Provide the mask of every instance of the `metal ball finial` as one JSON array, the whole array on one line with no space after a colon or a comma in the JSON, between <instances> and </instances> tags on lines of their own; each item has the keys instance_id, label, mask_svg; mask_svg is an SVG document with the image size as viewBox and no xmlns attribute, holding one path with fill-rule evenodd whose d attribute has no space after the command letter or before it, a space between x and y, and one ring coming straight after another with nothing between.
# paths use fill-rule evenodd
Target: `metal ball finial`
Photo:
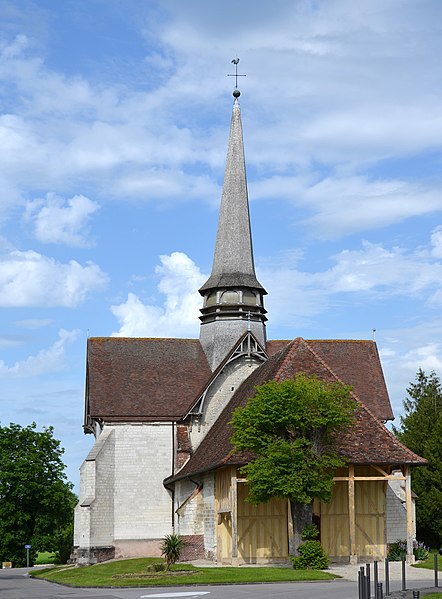
<instances>
[{"instance_id":1,"label":"metal ball finial","mask_svg":"<svg viewBox=\"0 0 442 599\"><path fill-rule=\"evenodd\" d=\"M234 96L236 100L240 95L240 91L238 89L238 77L245 77L246 75L238 73L238 68L239 58L237 57L231 61L235 66L235 74L229 74L226 76L235 77L235 88L233 92L233 96Z\"/></svg>"}]
</instances>

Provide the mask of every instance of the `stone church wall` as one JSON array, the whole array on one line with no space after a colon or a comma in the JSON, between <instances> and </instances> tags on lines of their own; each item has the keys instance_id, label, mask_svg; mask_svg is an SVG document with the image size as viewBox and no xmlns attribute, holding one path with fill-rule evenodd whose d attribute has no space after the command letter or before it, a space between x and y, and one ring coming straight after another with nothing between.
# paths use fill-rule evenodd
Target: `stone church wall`
<instances>
[{"instance_id":1,"label":"stone church wall","mask_svg":"<svg viewBox=\"0 0 442 599\"><path fill-rule=\"evenodd\" d=\"M215 476L213 471L205 475L203 483L205 491L204 496L204 518L205 542L204 549L206 558L211 559L215 559L216 553L216 528L215 491Z\"/></svg>"},{"instance_id":2,"label":"stone church wall","mask_svg":"<svg viewBox=\"0 0 442 599\"><path fill-rule=\"evenodd\" d=\"M258 359L244 357L233 361L226 365L226 366L211 386L208 391L205 398L202 417L200 421L195 420L192 425L190 433L190 437L193 451L197 448L200 443L240 385L261 363Z\"/></svg>"},{"instance_id":3,"label":"stone church wall","mask_svg":"<svg viewBox=\"0 0 442 599\"><path fill-rule=\"evenodd\" d=\"M184 538L186 546L182 559L213 558L215 554L216 546L215 523L215 489L213 472L204 475L198 487L190 481L184 480L177 482L175 487L177 507L176 512L176 525L175 532Z\"/></svg>"},{"instance_id":4,"label":"stone church wall","mask_svg":"<svg viewBox=\"0 0 442 599\"><path fill-rule=\"evenodd\" d=\"M386 492L386 540L387 544L394 543L399 540L406 540L407 536L407 517L405 503L405 490L403 481L396 481L393 479L388 484ZM416 538L415 521L415 502L413 499L413 538Z\"/></svg>"},{"instance_id":5,"label":"stone church wall","mask_svg":"<svg viewBox=\"0 0 442 599\"><path fill-rule=\"evenodd\" d=\"M113 535L114 447L114 441L112 430L106 430L99 437L80 468L80 494L79 501L75 509L75 522L74 545L88 548L98 545L108 545L112 543Z\"/></svg>"},{"instance_id":6,"label":"stone church wall","mask_svg":"<svg viewBox=\"0 0 442 599\"><path fill-rule=\"evenodd\" d=\"M114 425L115 437L115 468L114 539L118 541L144 539L161 539L164 535L172 533L172 507L171 494L163 487L163 480L172 473L172 427L170 423L146 423L144 424L134 424Z\"/></svg>"},{"instance_id":7,"label":"stone church wall","mask_svg":"<svg viewBox=\"0 0 442 599\"><path fill-rule=\"evenodd\" d=\"M160 554L159 547L162 537L172 532L172 502L170 493L163 487L163 480L172 472L172 427L170 423L144 423L138 424L106 425L81 468L80 499L75 511L75 528L74 543L77 548L77 563L102 561L100 557L105 552L108 560L114 552L116 557Z\"/></svg>"}]
</instances>

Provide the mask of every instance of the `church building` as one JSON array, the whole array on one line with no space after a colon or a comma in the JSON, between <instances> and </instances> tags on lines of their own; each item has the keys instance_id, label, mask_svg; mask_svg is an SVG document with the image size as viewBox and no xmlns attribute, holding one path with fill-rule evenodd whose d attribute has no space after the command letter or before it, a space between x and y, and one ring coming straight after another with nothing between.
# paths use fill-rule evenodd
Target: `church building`
<instances>
[{"instance_id":1,"label":"church building","mask_svg":"<svg viewBox=\"0 0 442 599\"><path fill-rule=\"evenodd\" d=\"M212 272L199 291L202 297L199 339L105 337L88 339L84 432L95 435L95 444L82 465L79 502L75 510L74 558L77 564L94 563L117 557L159 555L162 537L175 531L185 539L184 559L204 558L229 565L288 562L292 533L288 502L278 498L257 506L245 501L248 485L240 471L248 457L234 452L230 443L232 411L254 395L256 386L270 380L280 381L302 373L351 385L358 404L354 424L340 439L340 453L348 465L336 472L333 494L330 503L314 502L314 513L323 546L332 560L354 563L362 559L380 559L386 556L388 544L405 538L411 560L414 534L414 515L410 468L426 462L401 444L384 426L393 415L375 342L370 340L267 340L266 329L265 290L256 277L252 246L239 93L235 88L224 181Z\"/></svg>"}]
</instances>

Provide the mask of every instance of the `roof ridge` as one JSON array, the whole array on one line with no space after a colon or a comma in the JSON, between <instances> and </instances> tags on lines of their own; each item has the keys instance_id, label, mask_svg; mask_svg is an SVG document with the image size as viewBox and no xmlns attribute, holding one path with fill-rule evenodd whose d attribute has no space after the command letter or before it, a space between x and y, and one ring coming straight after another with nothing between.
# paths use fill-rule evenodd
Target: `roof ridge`
<instances>
[{"instance_id":1,"label":"roof ridge","mask_svg":"<svg viewBox=\"0 0 442 599\"><path fill-rule=\"evenodd\" d=\"M200 342L198 338L162 337L140 337L118 336L92 336L87 339L90 340L101 340L112 341L116 340L121 341L171 341L177 342L184 341Z\"/></svg>"}]
</instances>

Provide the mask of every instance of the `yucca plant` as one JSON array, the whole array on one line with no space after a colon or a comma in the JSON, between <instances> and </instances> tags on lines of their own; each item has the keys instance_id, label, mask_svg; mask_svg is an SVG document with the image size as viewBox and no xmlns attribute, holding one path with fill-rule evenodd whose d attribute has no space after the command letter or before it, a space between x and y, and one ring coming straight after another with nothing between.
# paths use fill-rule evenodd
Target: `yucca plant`
<instances>
[{"instance_id":1,"label":"yucca plant","mask_svg":"<svg viewBox=\"0 0 442 599\"><path fill-rule=\"evenodd\" d=\"M166 535L164 538L161 545L161 551L166 561L167 566L167 570L169 570L172 564L173 566L180 557L184 546L184 541L179 535L172 533L174 534Z\"/></svg>"}]
</instances>

